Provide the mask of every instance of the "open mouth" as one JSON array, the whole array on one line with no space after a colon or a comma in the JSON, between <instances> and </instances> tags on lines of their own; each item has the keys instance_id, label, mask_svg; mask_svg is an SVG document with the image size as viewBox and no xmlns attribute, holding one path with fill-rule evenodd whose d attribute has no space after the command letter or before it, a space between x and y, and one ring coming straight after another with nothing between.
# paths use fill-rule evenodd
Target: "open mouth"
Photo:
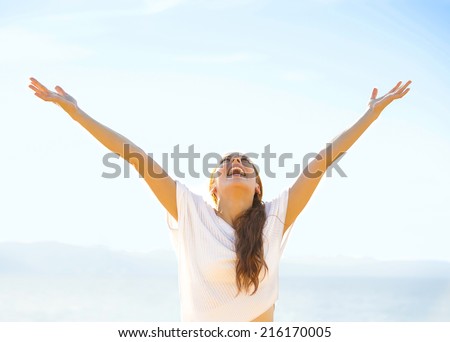
<instances>
[{"instance_id":1,"label":"open mouth","mask_svg":"<svg viewBox=\"0 0 450 342\"><path fill-rule=\"evenodd\" d=\"M246 174L244 170L240 167L232 167L229 171L227 175L227 176L231 176L231 177L236 175L242 177L246 177Z\"/></svg>"}]
</instances>

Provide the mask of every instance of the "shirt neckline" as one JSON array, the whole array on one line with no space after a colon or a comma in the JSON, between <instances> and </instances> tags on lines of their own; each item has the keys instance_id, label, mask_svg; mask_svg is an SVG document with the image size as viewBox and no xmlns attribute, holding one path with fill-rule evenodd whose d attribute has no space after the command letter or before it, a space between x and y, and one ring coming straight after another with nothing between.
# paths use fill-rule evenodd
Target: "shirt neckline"
<instances>
[{"instance_id":1,"label":"shirt neckline","mask_svg":"<svg viewBox=\"0 0 450 342\"><path fill-rule=\"evenodd\" d=\"M209 206L210 212L211 210L211 214L214 218L213 219L215 222L219 227L223 227L226 233L232 233L234 237L234 232L235 230L231 225L218 215L217 214L215 209L211 206Z\"/></svg>"}]
</instances>

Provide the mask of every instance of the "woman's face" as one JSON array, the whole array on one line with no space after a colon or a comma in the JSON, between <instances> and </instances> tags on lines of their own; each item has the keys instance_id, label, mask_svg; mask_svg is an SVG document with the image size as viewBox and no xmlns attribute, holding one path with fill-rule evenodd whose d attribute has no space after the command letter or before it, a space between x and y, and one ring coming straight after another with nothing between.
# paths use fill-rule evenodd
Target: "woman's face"
<instances>
[{"instance_id":1,"label":"woman's face","mask_svg":"<svg viewBox=\"0 0 450 342\"><path fill-rule=\"evenodd\" d=\"M253 164L247 156L237 153L232 153L225 156L217 168L214 176L214 186L213 190L217 198L221 198L231 191L235 192L237 191L247 193L252 196L253 196L255 192L260 192L259 186L256 181L257 175Z\"/></svg>"}]
</instances>

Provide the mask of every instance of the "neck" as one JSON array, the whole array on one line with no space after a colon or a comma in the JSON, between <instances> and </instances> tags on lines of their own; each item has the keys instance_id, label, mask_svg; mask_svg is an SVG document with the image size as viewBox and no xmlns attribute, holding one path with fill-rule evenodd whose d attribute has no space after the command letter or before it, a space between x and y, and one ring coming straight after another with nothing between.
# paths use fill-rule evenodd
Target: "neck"
<instances>
[{"instance_id":1,"label":"neck","mask_svg":"<svg viewBox=\"0 0 450 342\"><path fill-rule=\"evenodd\" d=\"M226 200L219 200L217 206L217 214L231 226L232 226L235 219L245 211L251 207L253 203L253 196L251 197L247 197L243 198L243 197L234 198Z\"/></svg>"}]
</instances>

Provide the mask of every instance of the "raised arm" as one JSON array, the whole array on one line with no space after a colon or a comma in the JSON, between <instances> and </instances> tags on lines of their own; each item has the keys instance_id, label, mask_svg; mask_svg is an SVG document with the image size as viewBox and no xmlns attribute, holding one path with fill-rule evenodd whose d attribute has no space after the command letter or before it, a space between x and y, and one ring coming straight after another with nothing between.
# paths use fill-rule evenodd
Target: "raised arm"
<instances>
[{"instance_id":1,"label":"raised arm","mask_svg":"<svg viewBox=\"0 0 450 342\"><path fill-rule=\"evenodd\" d=\"M369 106L365 114L353 125L338 136L324 149L305 167L302 173L293 185L289 190L289 197L285 225L285 232L307 204L326 170L337 158L347 151L364 132L379 116L386 107L395 100L401 98L408 93L411 80L402 85L402 82L398 82L396 86L383 96L377 98L378 90L374 88L369 102Z\"/></svg>"},{"instance_id":2,"label":"raised arm","mask_svg":"<svg viewBox=\"0 0 450 342\"><path fill-rule=\"evenodd\" d=\"M53 102L58 105L71 116L71 118L79 123L107 148L113 152L119 155L133 165L136 169L143 177L160 202L173 217L177 220L176 189L176 185L174 181L165 171L162 167L158 164L140 148L128 139L120 134L100 123L92 118L79 108L75 99L67 93L60 86L55 87L56 93L49 90L35 79L30 77L31 83L29 86L35 93L35 95L45 101Z\"/></svg>"}]
</instances>

